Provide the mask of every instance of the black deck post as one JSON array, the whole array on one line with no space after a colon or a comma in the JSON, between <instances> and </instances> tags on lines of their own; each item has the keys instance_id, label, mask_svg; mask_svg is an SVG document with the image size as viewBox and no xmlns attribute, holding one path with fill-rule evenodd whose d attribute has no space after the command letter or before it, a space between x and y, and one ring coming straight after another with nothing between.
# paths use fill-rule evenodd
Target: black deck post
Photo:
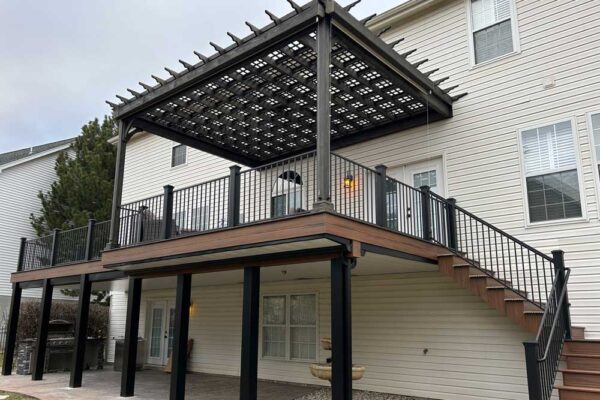
<instances>
[{"instance_id":1,"label":"black deck post","mask_svg":"<svg viewBox=\"0 0 600 400\"><path fill-rule=\"evenodd\" d=\"M128 297L126 325L123 357L121 381L121 390L120 395L123 397L129 397L134 395L136 367L137 361L137 351L138 339L139 319L141 296L142 278L135 278L129 277Z\"/></svg>"},{"instance_id":2,"label":"black deck post","mask_svg":"<svg viewBox=\"0 0 600 400\"><path fill-rule=\"evenodd\" d=\"M111 213L110 236L107 248L111 249L119 246L120 211L122 196L126 149L128 124L121 120L118 120L118 130L119 138L117 143L116 162Z\"/></svg>"},{"instance_id":3,"label":"black deck post","mask_svg":"<svg viewBox=\"0 0 600 400\"><path fill-rule=\"evenodd\" d=\"M538 350L539 344L535 341L524 341L527 374L529 398L531 400L537 400L542 399L542 391L538 358Z\"/></svg>"},{"instance_id":4,"label":"black deck post","mask_svg":"<svg viewBox=\"0 0 600 400\"><path fill-rule=\"evenodd\" d=\"M240 400L257 400L258 360L259 331L260 273L260 267L246 267L244 270L244 279L243 302L242 327L241 373L240 382Z\"/></svg>"},{"instance_id":5,"label":"black deck post","mask_svg":"<svg viewBox=\"0 0 600 400\"><path fill-rule=\"evenodd\" d=\"M563 313L564 323L566 331L566 339L569 340L572 338L571 333L571 327L570 306L568 296L568 290L566 282L566 276L564 258L564 251L560 250L554 250L552 252L554 264L555 274L557 278L557 285L560 290L556 292L561 294L564 289L565 295L563 302ZM558 295L557 299L561 297Z\"/></svg>"},{"instance_id":6,"label":"black deck post","mask_svg":"<svg viewBox=\"0 0 600 400\"><path fill-rule=\"evenodd\" d=\"M18 261L17 266L17 272L19 272L23 271L25 258L25 251L27 244L27 238L23 237L21 237L20 241L20 245Z\"/></svg>"},{"instance_id":7,"label":"black deck post","mask_svg":"<svg viewBox=\"0 0 600 400\"><path fill-rule=\"evenodd\" d=\"M172 236L173 222L173 191L174 187L170 185L164 185L163 211L163 217L162 232L161 239L168 239Z\"/></svg>"},{"instance_id":8,"label":"black deck post","mask_svg":"<svg viewBox=\"0 0 600 400\"><path fill-rule=\"evenodd\" d=\"M386 189L387 167L384 165L378 165L374 168L377 172L375 186L375 215L376 219L375 223L380 226L387 227L387 212Z\"/></svg>"},{"instance_id":9,"label":"black deck post","mask_svg":"<svg viewBox=\"0 0 600 400\"><path fill-rule=\"evenodd\" d=\"M183 400L185 397L186 373L187 369L187 349L189 325L189 316L191 300L191 284L192 274L181 274L177 276L177 286L173 346L172 357L172 370L170 386L170 400Z\"/></svg>"},{"instance_id":10,"label":"black deck post","mask_svg":"<svg viewBox=\"0 0 600 400\"><path fill-rule=\"evenodd\" d=\"M89 219L88 224L86 240L85 256L85 260L90 260L94 258L93 249L94 242L95 228L96 220L94 219Z\"/></svg>"},{"instance_id":11,"label":"black deck post","mask_svg":"<svg viewBox=\"0 0 600 400\"><path fill-rule=\"evenodd\" d=\"M429 241L432 239L431 224L431 205L430 186L420 186L421 194L421 202L422 236L423 239Z\"/></svg>"},{"instance_id":12,"label":"black deck post","mask_svg":"<svg viewBox=\"0 0 600 400\"><path fill-rule=\"evenodd\" d=\"M7 329L3 363L2 368L2 375L11 375L12 371L14 354L16 345L16 337L19 317L22 289L19 283L14 283L11 300L9 317L7 325Z\"/></svg>"},{"instance_id":13,"label":"black deck post","mask_svg":"<svg viewBox=\"0 0 600 400\"><path fill-rule=\"evenodd\" d=\"M58 229L54 229L52 235L52 244L50 256L50 266L55 266L56 264L58 245L59 247L59 236L60 230Z\"/></svg>"},{"instance_id":14,"label":"black deck post","mask_svg":"<svg viewBox=\"0 0 600 400\"><path fill-rule=\"evenodd\" d=\"M319 6L324 15L318 17L317 28L317 57L316 64L317 86L317 144L316 148L317 176L317 197L314 209L320 210L333 210L333 205L331 199L330 134L331 127L330 114L330 102L331 98L330 89L331 35L332 37L331 18L331 14L333 11L333 0L319 0Z\"/></svg>"},{"instance_id":15,"label":"black deck post","mask_svg":"<svg viewBox=\"0 0 600 400\"><path fill-rule=\"evenodd\" d=\"M240 197L241 193L240 170L241 170L240 166L235 165L230 167L230 173L228 191L228 203L227 226L231 227L239 225L240 221Z\"/></svg>"},{"instance_id":16,"label":"black deck post","mask_svg":"<svg viewBox=\"0 0 600 400\"><path fill-rule=\"evenodd\" d=\"M446 219L447 217L446 223L447 229L448 245L449 249L458 250L458 237L456 219L456 199L452 198L448 198L447 200Z\"/></svg>"},{"instance_id":17,"label":"black deck post","mask_svg":"<svg viewBox=\"0 0 600 400\"><path fill-rule=\"evenodd\" d=\"M40 307L40 311L38 323L37 341L34 356L34 360L32 364L32 380L37 381L43 379L43 375L45 363L45 358L47 343L48 329L52 300L53 287L52 286L49 279L45 279L43 285L43 289Z\"/></svg>"},{"instance_id":18,"label":"black deck post","mask_svg":"<svg viewBox=\"0 0 600 400\"><path fill-rule=\"evenodd\" d=\"M331 329L332 353L332 400L347 400L352 398L352 361L351 308L351 272L352 260L342 257L331 260Z\"/></svg>"},{"instance_id":19,"label":"black deck post","mask_svg":"<svg viewBox=\"0 0 600 400\"><path fill-rule=\"evenodd\" d=\"M88 321L90 304L91 288L91 283L89 279L89 275L85 274L80 276L78 314L76 322L75 341L72 364L70 374L70 380L69 387L74 388L81 387L85 356L87 336Z\"/></svg>"}]
</instances>

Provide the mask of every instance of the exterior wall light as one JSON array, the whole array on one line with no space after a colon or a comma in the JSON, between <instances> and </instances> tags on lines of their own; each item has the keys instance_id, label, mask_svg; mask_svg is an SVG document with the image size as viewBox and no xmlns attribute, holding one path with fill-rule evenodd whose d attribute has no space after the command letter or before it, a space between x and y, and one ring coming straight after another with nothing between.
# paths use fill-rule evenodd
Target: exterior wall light
<instances>
[{"instance_id":1,"label":"exterior wall light","mask_svg":"<svg viewBox=\"0 0 600 400\"><path fill-rule=\"evenodd\" d=\"M348 173L345 177L343 181L344 188L351 189L354 187L354 178L352 174Z\"/></svg>"}]
</instances>

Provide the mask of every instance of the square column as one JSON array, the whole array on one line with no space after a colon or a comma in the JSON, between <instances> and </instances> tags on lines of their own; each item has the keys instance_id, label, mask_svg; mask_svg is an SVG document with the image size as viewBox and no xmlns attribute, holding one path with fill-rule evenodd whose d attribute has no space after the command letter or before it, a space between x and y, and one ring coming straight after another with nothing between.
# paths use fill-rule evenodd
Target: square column
<instances>
[{"instance_id":1,"label":"square column","mask_svg":"<svg viewBox=\"0 0 600 400\"><path fill-rule=\"evenodd\" d=\"M119 241L120 213L120 209L122 197L122 193L124 173L126 149L127 137L127 131L130 125L121 120L118 123L119 138L117 144L117 148L115 174L113 190L113 196L112 203L110 233L109 242L106 247L110 249L118 247Z\"/></svg>"},{"instance_id":2,"label":"square column","mask_svg":"<svg viewBox=\"0 0 600 400\"><path fill-rule=\"evenodd\" d=\"M75 339L75 344L71 369L70 374L70 380L69 387L74 388L81 387L85 356L90 303L91 289L91 283L89 279L89 275L83 275L80 277L79 298L78 313L76 322Z\"/></svg>"},{"instance_id":3,"label":"square column","mask_svg":"<svg viewBox=\"0 0 600 400\"><path fill-rule=\"evenodd\" d=\"M260 275L260 267L245 267L244 272L243 307L242 324L242 341L241 364L240 389L240 400L257 400L257 379L259 332Z\"/></svg>"},{"instance_id":4,"label":"square column","mask_svg":"<svg viewBox=\"0 0 600 400\"><path fill-rule=\"evenodd\" d=\"M40 307L40 313L38 322L37 343L36 341L35 358L32 367L32 380L37 381L43 379L43 375L45 363L45 357L47 344L48 330L48 325L50 316L53 288L50 283L49 279L45 279L43 285L43 290Z\"/></svg>"},{"instance_id":5,"label":"square column","mask_svg":"<svg viewBox=\"0 0 600 400\"><path fill-rule=\"evenodd\" d=\"M129 397L134 395L136 367L137 363L137 352L140 308L141 296L142 278L129 278L128 298L126 326L121 381L121 397Z\"/></svg>"},{"instance_id":6,"label":"square column","mask_svg":"<svg viewBox=\"0 0 600 400\"><path fill-rule=\"evenodd\" d=\"M192 274L181 274L177 276L175 316L173 345L172 358L172 369L170 385L170 400L183 400L185 397L186 373L187 369L187 361L189 322L189 316L191 301L191 284Z\"/></svg>"},{"instance_id":7,"label":"square column","mask_svg":"<svg viewBox=\"0 0 600 400\"><path fill-rule=\"evenodd\" d=\"M352 327L351 320L351 274L350 272L355 261L344 256L331 260L331 330L332 352L332 400L347 400L352 398L352 336L351 331Z\"/></svg>"},{"instance_id":8,"label":"square column","mask_svg":"<svg viewBox=\"0 0 600 400\"><path fill-rule=\"evenodd\" d=\"M22 292L22 288L18 283L14 283L11 300L9 318L7 326L7 337L6 339L4 356L2 368L2 375L11 375L13 366L13 361L16 344L16 338Z\"/></svg>"}]
</instances>

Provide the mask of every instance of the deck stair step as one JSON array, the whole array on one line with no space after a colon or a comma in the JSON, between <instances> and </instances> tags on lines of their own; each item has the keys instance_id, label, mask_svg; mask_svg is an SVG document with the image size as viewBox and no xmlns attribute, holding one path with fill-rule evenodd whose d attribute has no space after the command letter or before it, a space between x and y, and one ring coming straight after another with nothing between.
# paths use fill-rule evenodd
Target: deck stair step
<instances>
[{"instance_id":1,"label":"deck stair step","mask_svg":"<svg viewBox=\"0 0 600 400\"><path fill-rule=\"evenodd\" d=\"M563 375L563 385L567 386L586 387L596 388L596 389L600 388L600 371L577 370L573 369L558 369Z\"/></svg>"},{"instance_id":2,"label":"deck stair step","mask_svg":"<svg viewBox=\"0 0 600 400\"><path fill-rule=\"evenodd\" d=\"M561 386L555 387L559 390L560 400L600 400L600 389L578 386Z\"/></svg>"},{"instance_id":3,"label":"deck stair step","mask_svg":"<svg viewBox=\"0 0 600 400\"><path fill-rule=\"evenodd\" d=\"M600 340L589 340L583 339L583 328L572 327L572 335L574 339L566 340L562 352L562 359L566 364L566 368L559 369L563 377L563 386L556 386L559 392L559 396L561 400L600 400Z\"/></svg>"}]
</instances>

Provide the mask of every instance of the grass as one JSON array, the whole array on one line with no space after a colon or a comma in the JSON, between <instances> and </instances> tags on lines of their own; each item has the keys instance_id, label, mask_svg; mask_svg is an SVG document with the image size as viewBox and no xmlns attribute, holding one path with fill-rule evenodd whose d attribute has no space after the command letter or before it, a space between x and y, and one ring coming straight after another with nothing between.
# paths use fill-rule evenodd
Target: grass
<instances>
[{"instance_id":1,"label":"grass","mask_svg":"<svg viewBox=\"0 0 600 400\"><path fill-rule=\"evenodd\" d=\"M9 396L5 399L8 400L37 400L37 399L29 396L8 392L0 391L0 398L7 395Z\"/></svg>"}]
</instances>

